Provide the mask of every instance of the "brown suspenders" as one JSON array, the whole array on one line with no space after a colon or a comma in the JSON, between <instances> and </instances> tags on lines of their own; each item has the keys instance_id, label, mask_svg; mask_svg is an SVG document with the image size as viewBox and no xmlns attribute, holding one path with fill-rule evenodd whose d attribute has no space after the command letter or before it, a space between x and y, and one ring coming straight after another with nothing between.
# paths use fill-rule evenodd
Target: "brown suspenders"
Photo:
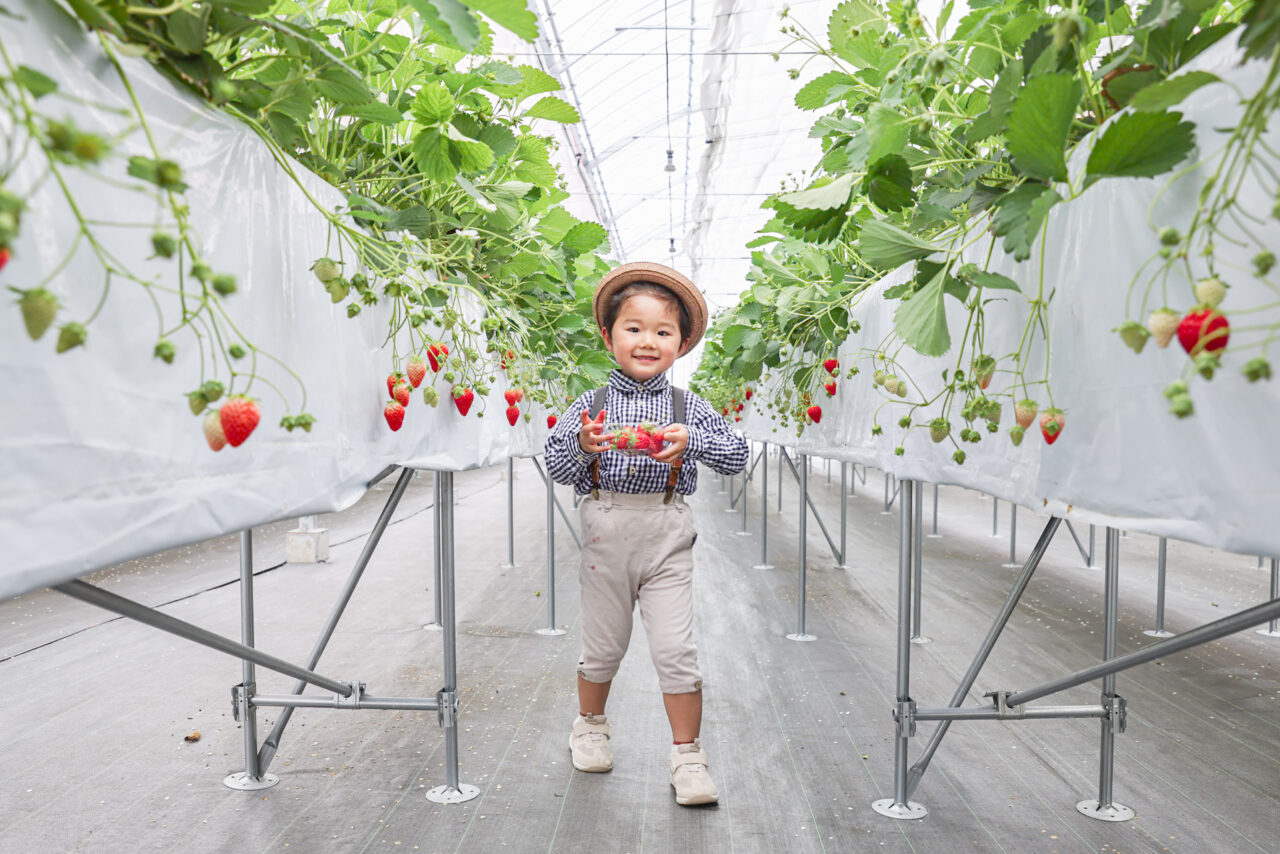
<instances>
[{"instance_id":1,"label":"brown suspenders","mask_svg":"<svg viewBox=\"0 0 1280 854\"><path fill-rule=\"evenodd\" d=\"M671 463L664 495L664 504L668 504L672 501L683 461L683 457ZM685 417L685 402L684 389L672 386L673 423L683 424ZM594 420L604 408L607 388L595 389L590 410L590 417ZM600 476L598 455L593 455L591 462L592 488L592 498L599 499Z\"/></svg>"}]
</instances>

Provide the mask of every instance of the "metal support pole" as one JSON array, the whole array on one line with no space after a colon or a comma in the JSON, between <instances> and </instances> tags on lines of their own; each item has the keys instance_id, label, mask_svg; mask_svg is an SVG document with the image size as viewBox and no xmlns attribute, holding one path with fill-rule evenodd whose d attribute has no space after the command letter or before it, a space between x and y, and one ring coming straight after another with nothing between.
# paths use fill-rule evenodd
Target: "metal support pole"
<instances>
[{"instance_id":1,"label":"metal support pole","mask_svg":"<svg viewBox=\"0 0 1280 854\"><path fill-rule=\"evenodd\" d=\"M847 558L847 501L848 495L846 488L848 463L841 461L840 466L840 503L841 511L840 534L840 548L839 561L836 568L846 570L850 569Z\"/></svg>"},{"instance_id":2,"label":"metal support pole","mask_svg":"<svg viewBox=\"0 0 1280 854\"><path fill-rule=\"evenodd\" d=\"M506 563L502 565L502 568L508 569L517 567L514 557L514 460L510 455L507 459L508 507L507 523L508 532L508 558Z\"/></svg>"},{"instance_id":3,"label":"metal support pole","mask_svg":"<svg viewBox=\"0 0 1280 854\"><path fill-rule=\"evenodd\" d=\"M308 657L306 667L313 670L317 665L360 580L378 544L414 474L413 470L405 468L397 481L364 545L332 610ZM290 720L292 713L290 708L285 707L258 752L260 769L264 771L269 767L278 749L283 732ZM292 694L301 695L306 685L306 681L298 680L292 688ZM437 576L436 593L438 598L439 581Z\"/></svg>"},{"instance_id":4,"label":"metal support pole","mask_svg":"<svg viewBox=\"0 0 1280 854\"><path fill-rule=\"evenodd\" d=\"M736 502L737 493L734 486L734 481L735 475L727 475L728 489L728 498L729 496L728 506L724 508L724 512L729 513L737 512ZM742 495L745 496L746 484L746 475L744 469L743 478Z\"/></svg>"},{"instance_id":5,"label":"metal support pole","mask_svg":"<svg viewBox=\"0 0 1280 854\"><path fill-rule=\"evenodd\" d=\"M582 546L579 536L573 524L551 488L552 481L548 472L544 470L535 457L532 461L540 476L548 486L553 503L569 531L571 536L580 550ZM579 504L582 496L575 496L574 502L575 509Z\"/></svg>"},{"instance_id":6,"label":"metal support pole","mask_svg":"<svg viewBox=\"0 0 1280 854\"><path fill-rule=\"evenodd\" d=\"M442 527L441 476L439 472L433 472L433 591L434 614L432 622L422 627L430 631L442 631L441 617L442 603L441 597L442 561L441 553L442 535Z\"/></svg>"},{"instance_id":7,"label":"metal support pole","mask_svg":"<svg viewBox=\"0 0 1280 854\"><path fill-rule=\"evenodd\" d=\"M1089 535L1089 550L1087 568L1094 569L1098 568L1094 560L1095 554L1095 537L1096 529L1095 525L1091 524Z\"/></svg>"},{"instance_id":8,"label":"metal support pole","mask_svg":"<svg viewBox=\"0 0 1280 854\"><path fill-rule=\"evenodd\" d=\"M446 784L430 789L425 796L430 802L451 804L468 801L480 795L477 786L459 783L458 763L456 625L455 601L454 488L452 472L439 472L441 507L441 534L443 651L444 687L439 693L439 720L444 732L445 748Z\"/></svg>"},{"instance_id":9,"label":"metal support pole","mask_svg":"<svg viewBox=\"0 0 1280 854\"><path fill-rule=\"evenodd\" d=\"M806 490L804 493L804 498L818 523L820 529L829 546L834 560L840 560L840 553L835 542L827 529L820 513ZM786 460L798 485L800 482L800 475L788 456Z\"/></svg>"},{"instance_id":10,"label":"metal support pole","mask_svg":"<svg viewBox=\"0 0 1280 854\"><path fill-rule=\"evenodd\" d=\"M783 498L782 494L783 486L783 459L786 453L783 445L778 445L778 470L777 474L778 486L778 513L781 513L783 508Z\"/></svg>"},{"instance_id":11,"label":"metal support pole","mask_svg":"<svg viewBox=\"0 0 1280 854\"><path fill-rule=\"evenodd\" d=\"M1013 586L1001 611L994 621L951 699L949 707L959 708L973 685L1006 626L1059 527L1061 520L1054 516L1046 525ZM908 778L907 793L908 799L915 790L950 726L950 721L943 720L935 730L921 756L911 768Z\"/></svg>"},{"instance_id":12,"label":"metal support pole","mask_svg":"<svg viewBox=\"0 0 1280 854\"><path fill-rule=\"evenodd\" d=\"M752 568L763 570L771 569L774 567L768 563L767 554L767 527L768 505L768 463L767 458L768 442L762 444L762 455L761 510L761 527L760 538L761 544L760 563ZM781 466L781 458L778 465Z\"/></svg>"},{"instance_id":13,"label":"metal support pole","mask_svg":"<svg viewBox=\"0 0 1280 854\"><path fill-rule=\"evenodd\" d=\"M1159 537L1157 591L1155 618L1155 628L1151 630L1144 630L1143 635L1160 638L1172 637L1173 633L1164 629L1165 610L1166 578L1167 538Z\"/></svg>"},{"instance_id":14,"label":"metal support pole","mask_svg":"<svg viewBox=\"0 0 1280 854\"><path fill-rule=\"evenodd\" d=\"M883 516L889 514L890 502L890 479L891 475L886 471L884 474L884 505L881 512Z\"/></svg>"},{"instance_id":15,"label":"metal support pole","mask_svg":"<svg viewBox=\"0 0 1280 854\"><path fill-rule=\"evenodd\" d=\"M806 614L807 582L807 520L808 510L807 503L808 495L807 488L809 467L807 455L801 453L798 475L800 495L799 499L798 546L799 555L798 586L798 608L797 627L794 633L786 635L787 639L800 642L811 642L817 640L816 636L807 634L805 620Z\"/></svg>"},{"instance_id":16,"label":"metal support pole","mask_svg":"<svg viewBox=\"0 0 1280 854\"><path fill-rule=\"evenodd\" d=\"M1280 559L1272 557L1270 561L1270 600L1274 602L1280 599ZM1273 617L1266 628L1258 629L1256 633L1271 637L1280 637L1280 619Z\"/></svg>"},{"instance_id":17,"label":"metal support pole","mask_svg":"<svg viewBox=\"0 0 1280 854\"><path fill-rule=\"evenodd\" d=\"M549 475L549 470L544 477L546 483L547 493L546 505L547 509L547 582L546 586L548 621L547 626L536 630L539 635L551 637L564 635L566 631L556 627L555 600L555 540L554 533L556 505L553 480Z\"/></svg>"},{"instance_id":18,"label":"metal support pole","mask_svg":"<svg viewBox=\"0 0 1280 854\"><path fill-rule=\"evenodd\" d=\"M227 787L244 791L255 791L272 787L279 782L278 776L271 774L262 774L258 759L257 730L257 711L250 701L256 691L256 671L253 661L242 659L242 682L233 693L243 731L245 770L227 776L223 782ZM239 534L240 580L240 597L242 632L242 643L251 649L254 645L254 625L252 529L247 529Z\"/></svg>"},{"instance_id":19,"label":"metal support pole","mask_svg":"<svg viewBox=\"0 0 1280 854\"><path fill-rule=\"evenodd\" d=\"M1023 565L1016 561L1016 537L1017 515L1017 506L1015 502L1009 502L1010 508L1010 533L1009 537L1010 543L1008 563L1003 564L1003 568L1019 568Z\"/></svg>"},{"instance_id":20,"label":"metal support pole","mask_svg":"<svg viewBox=\"0 0 1280 854\"><path fill-rule=\"evenodd\" d=\"M825 460L826 468L826 484L829 486L831 482L831 461L829 458Z\"/></svg>"},{"instance_id":21,"label":"metal support pole","mask_svg":"<svg viewBox=\"0 0 1280 854\"><path fill-rule=\"evenodd\" d=\"M901 482L900 501L897 672L895 719L894 784L893 797L873 801L872 808L879 814L899 820L924 818L928 810L922 805L908 800L908 756L909 740L914 734L914 702L910 697L910 635L912 566L914 483L908 479Z\"/></svg>"},{"instance_id":22,"label":"metal support pole","mask_svg":"<svg viewBox=\"0 0 1280 854\"><path fill-rule=\"evenodd\" d=\"M749 472L744 469L743 474L743 482L741 494L739 498L741 505L741 530L735 533L740 536L751 536L748 530L747 509L747 489L749 481Z\"/></svg>"},{"instance_id":23,"label":"metal support pole","mask_svg":"<svg viewBox=\"0 0 1280 854\"><path fill-rule=\"evenodd\" d=\"M993 502L993 520L991 537L998 537L998 507L999 501L993 494L992 498Z\"/></svg>"},{"instance_id":24,"label":"metal support pole","mask_svg":"<svg viewBox=\"0 0 1280 854\"><path fill-rule=\"evenodd\" d=\"M941 536L938 532L938 514L939 484L933 483L933 491L932 501L933 505L932 522L932 532L926 536L930 538L940 538Z\"/></svg>"},{"instance_id":25,"label":"metal support pole","mask_svg":"<svg viewBox=\"0 0 1280 854\"><path fill-rule=\"evenodd\" d=\"M1080 801L1076 807L1081 813L1095 819L1112 822L1125 821L1134 818L1134 810L1113 800L1114 759L1114 740L1116 732L1123 727L1123 701L1115 695L1116 677L1114 672L1104 675L1102 680L1101 703L1112 712L1101 724L1099 786L1097 799ZM1103 660L1108 661L1116 656L1118 594L1119 532L1108 526L1106 530L1105 555Z\"/></svg>"},{"instance_id":26,"label":"metal support pole","mask_svg":"<svg viewBox=\"0 0 1280 854\"><path fill-rule=\"evenodd\" d=\"M919 481L913 484L918 488L914 496L912 518L912 551L913 571L912 594L912 626L911 643L921 645L931 643L933 639L923 636L921 629L922 623L922 557L923 535L923 495L918 491Z\"/></svg>"}]
</instances>

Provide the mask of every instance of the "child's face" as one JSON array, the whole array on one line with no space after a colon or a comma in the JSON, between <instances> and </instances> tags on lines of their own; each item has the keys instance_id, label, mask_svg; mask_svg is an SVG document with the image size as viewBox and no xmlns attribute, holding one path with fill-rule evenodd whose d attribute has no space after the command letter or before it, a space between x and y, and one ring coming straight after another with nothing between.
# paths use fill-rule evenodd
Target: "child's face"
<instances>
[{"instance_id":1,"label":"child's face","mask_svg":"<svg viewBox=\"0 0 1280 854\"><path fill-rule=\"evenodd\" d=\"M687 348L681 344L678 308L665 301L651 295L642 293L629 297L619 311L612 330L601 330L606 346L614 356L621 370L632 379L643 382L666 371Z\"/></svg>"}]
</instances>

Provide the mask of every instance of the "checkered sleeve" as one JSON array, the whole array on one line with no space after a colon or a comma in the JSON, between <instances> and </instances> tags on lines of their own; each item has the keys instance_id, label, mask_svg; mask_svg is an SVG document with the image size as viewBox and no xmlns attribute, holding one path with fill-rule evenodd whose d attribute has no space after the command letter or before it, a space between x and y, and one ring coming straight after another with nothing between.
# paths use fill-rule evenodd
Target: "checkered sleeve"
<instances>
[{"instance_id":1,"label":"checkered sleeve","mask_svg":"<svg viewBox=\"0 0 1280 854\"><path fill-rule=\"evenodd\" d=\"M591 457L583 451L578 442L578 434L581 428L581 414L588 411L593 392L588 392L577 399L560 417L545 443L544 452L548 470L553 480L563 484L574 484L584 477Z\"/></svg>"},{"instance_id":2,"label":"checkered sleeve","mask_svg":"<svg viewBox=\"0 0 1280 854\"><path fill-rule=\"evenodd\" d=\"M699 396L690 392L686 396L686 427L689 433L689 442L685 452L687 458L705 465L722 474L731 475L743 470L748 460L749 450L746 439L731 427L728 421Z\"/></svg>"}]
</instances>

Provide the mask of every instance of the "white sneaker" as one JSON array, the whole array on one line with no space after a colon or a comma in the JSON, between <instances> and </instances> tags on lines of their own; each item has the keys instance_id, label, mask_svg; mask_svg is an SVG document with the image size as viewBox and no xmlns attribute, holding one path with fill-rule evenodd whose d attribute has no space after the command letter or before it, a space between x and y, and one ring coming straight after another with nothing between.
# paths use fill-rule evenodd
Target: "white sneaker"
<instances>
[{"instance_id":1,"label":"white sneaker","mask_svg":"<svg viewBox=\"0 0 1280 854\"><path fill-rule=\"evenodd\" d=\"M674 745L670 758L671 784L675 790L676 802L681 805L698 805L715 803L718 799L718 791L709 773L709 762L707 754L701 749L700 741L696 740L691 744Z\"/></svg>"},{"instance_id":2,"label":"white sneaker","mask_svg":"<svg viewBox=\"0 0 1280 854\"><path fill-rule=\"evenodd\" d=\"M573 766L578 770L586 772L606 772L611 770L613 763L610 746L611 729L605 714L576 717L570 739L570 746Z\"/></svg>"}]
</instances>

